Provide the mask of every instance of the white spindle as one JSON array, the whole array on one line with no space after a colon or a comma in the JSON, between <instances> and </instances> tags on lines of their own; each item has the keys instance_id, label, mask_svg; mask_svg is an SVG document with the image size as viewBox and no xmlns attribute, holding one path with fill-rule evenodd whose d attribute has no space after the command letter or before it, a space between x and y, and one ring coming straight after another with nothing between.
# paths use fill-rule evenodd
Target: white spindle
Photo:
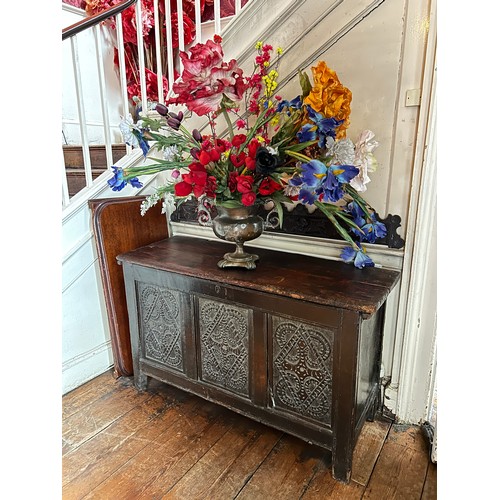
<instances>
[{"instance_id":1,"label":"white spindle","mask_svg":"<svg viewBox=\"0 0 500 500\"><path fill-rule=\"evenodd\" d=\"M235 15L237 16L241 10L241 0L236 0L235 3Z\"/></svg>"},{"instance_id":2,"label":"white spindle","mask_svg":"<svg viewBox=\"0 0 500 500\"><path fill-rule=\"evenodd\" d=\"M141 0L136 3L136 17L137 39L137 45L139 64L139 68L138 68L140 79L140 84L142 100L142 111L145 115L147 112L147 93L145 71L144 52L142 16Z\"/></svg>"},{"instance_id":3,"label":"white spindle","mask_svg":"<svg viewBox=\"0 0 500 500\"><path fill-rule=\"evenodd\" d=\"M195 0L195 21L196 37L195 39L196 43L201 43L201 0Z\"/></svg>"},{"instance_id":4,"label":"white spindle","mask_svg":"<svg viewBox=\"0 0 500 500\"><path fill-rule=\"evenodd\" d=\"M178 27L178 39L179 49L180 51L184 51L185 47L184 46L184 34L183 17L183 13L182 0L177 0L177 5Z\"/></svg>"},{"instance_id":5,"label":"white spindle","mask_svg":"<svg viewBox=\"0 0 500 500\"><path fill-rule=\"evenodd\" d=\"M168 72L169 96L172 94L172 85L175 79L174 74L174 60L173 53L172 36L171 15L170 0L165 0L165 6L166 28L166 40L167 60Z\"/></svg>"},{"instance_id":6,"label":"white spindle","mask_svg":"<svg viewBox=\"0 0 500 500\"><path fill-rule=\"evenodd\" d=\"M102 112L104 137L106 154L106 164L109 168L113 163L113 159L111 142L110 124L108 106L107 87L104 67L102 41L101 33L102 27L100 25L93 27L96 47L96 57L98 69L99 86Z\"/></svg>"},{"instance_id":7,"label":"white spindle","mask_svg":"<svg viewBox=\"0 0 500 500\"><path fill-rule=\"evenodd\" d=\"M214 0L214 12L215 34L220 34L221 30L221 19L220 4L220 0Z\"/></svg>"},{"instance_id":8,"label":"white spindle","mask_svg":"<svg viewBox=\"0 0 500 500\"><path fill-rule=\"evenodd\" d=\"M73 66L75 81L75 85L77 100L77 105L82 143L82 147L86 184L87 188L92 185L92 181L91 162L89 148L89 143L87 133L87 127L81 77L80 64L78 55L77 36L73 36L71 39L71 43Z\"/></svg>"},{"instance_id":9,"label":"white spindle","mask_svg":"<svg viewBox=\"0 0 500 500\"><path fill-rule=\"evenodd\" d=\"M69 205L70 201L68 183L66 172L66 168L63 150L61 155L62 159L62 202L63 208Z\"/></svg>"},{"instance_id":10,"label":"white spindle","mask_svg":"<svg viewBox=\"0 0 500 500\"><path fill-rule=\"evenodd\" d=\"M164 104L163 79L163 71L161 57L161 28L159 20L159 13L158 0L154 0L153 4L154 8L154 16L155 38L155 47L156 57L157 75L158 97L158 102Z\"/></svg>"},{"instance_id":11,"label":"white spindle","mask_svg":"<svg viewBox=\"0 0 500 500\"><path fill-rule=\"evenodd\" d=\"M121 13L116 16L116 27L118 50L118 59L120 80L122 99L123 113L123 117L126 118L128 114L129 110L127 83L125 64L123 30L122 17ZM126 150L128 155L131 153L132 149L128 144Z\"/></svg>"}]
</instances>

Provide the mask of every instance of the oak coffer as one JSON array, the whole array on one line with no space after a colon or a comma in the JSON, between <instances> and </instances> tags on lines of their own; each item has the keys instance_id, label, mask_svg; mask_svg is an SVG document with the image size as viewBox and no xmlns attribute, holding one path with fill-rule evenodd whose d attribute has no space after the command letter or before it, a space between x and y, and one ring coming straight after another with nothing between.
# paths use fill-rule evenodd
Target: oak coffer
<instances>
[{"instance_id":1,"label":"oak coffer","mask_svg":"<svg viewBox=\"0 0 500 500\"><path fill-rule=\"evenodd\" d=\"M118 262L123 265L129 318L135 386L140 390L146 390L148 376L160 380L332 451L333 477L349 482L354 445L365 420L372 418L380 403L380 366L385 300L399 278L399 272L377 268L357 269L341 262L262 249L254 250L260 257L256 270L218 269L217 262L230 247L226 243L191 237L175 236L118 256Z\"/></svg>"}]
</instances>

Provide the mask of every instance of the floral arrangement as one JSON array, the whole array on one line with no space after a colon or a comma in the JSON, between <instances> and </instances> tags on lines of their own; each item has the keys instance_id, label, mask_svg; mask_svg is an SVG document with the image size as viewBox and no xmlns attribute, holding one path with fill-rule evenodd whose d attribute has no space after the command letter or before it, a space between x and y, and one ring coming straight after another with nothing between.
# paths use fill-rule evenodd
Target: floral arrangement
<instances>
[{"instance_id":1,"label":"floral arrangement","mask_svg":"<svg viewBox=\"0 0 500 500\"><path fill-rule=\"evenodd\" d=\"M159 100L155 35L155 21L161 25L160 50L161 65L165 74L167 66L166 33L166 23L170 22L172 30L172 46L174 53L174 59L178 58L179 37L178 30L177 0L170 0L170 19L166 19L165 2L158 2L158 21L155 20L153 0L141 0L142 24L145 62L145 74L148 99L155 101ZM125 63L128 96L132 105L137 104L142 98L139 77L139 63L135 9L135 5L123 11L122 18L124 39ZM187 46L193 42L196 34L195 21L195 0L182 0L184 43ZM122 0L65 0L65 2L83 7L89 15L94 15L120 2ZM214 18L214 0L201 0L200 5L201 21L204 22ZM235 0L220 0L220 14L222 19L235 14ZM165 96L169 89L168 79L163 76L163 92ZM115 46L115 67L119 68L118 57L118 51ZM115 25L114 19L106 22L113 32ZM174 78L178 78L178 74L174 67ZM243 0L240 5L244 6L248 0Z\"/></svg>"},{"instance_id":2,"label":"floral arrangement","mask_svg":"<svg viewBox=\"0 0 500 500\"><path fill-rule=\"evenodd\" d=\"M235 60L224 62L220 36L216 35L213 40L194 45L188 53L181 53L183 68L182 76L173 86L174 96L162 104L155 104L157 117L142 115L135 124L130 116L119 125L125 142L133 147L140 147L145 157L155 150L161 158L150 156L151 164L122 169L114 166L114 177L108 181L113 190L119 191L129 184L141 188L140 176L170 171L169 180L143 202L142 214L162 199L169 199L177 205L192 197L210 200L214 205L228 208L261 205L272 201L282 224L283 206L291 202L313 205L327 216L338 233L349 245L342 250L341 259L360 268L374 266L362 243L372 243L386 235L386 228L377 218L375 211L361 196L370 180L368 174L374 171L377 163L372 151L378 146L371 131L365 130L355 142L346 137L350 116L351 91L341 84L335 72L322 60L312 67L313 82L305 73L298 72L302 93L289 101L276 94L281 50L258 41L253 74L245 76ZM210 130L207 134L185 128L185 118L191 113L208 117ZM178 105L184 106L184 111L171 111Z\"/></svg>"}]
</instances>

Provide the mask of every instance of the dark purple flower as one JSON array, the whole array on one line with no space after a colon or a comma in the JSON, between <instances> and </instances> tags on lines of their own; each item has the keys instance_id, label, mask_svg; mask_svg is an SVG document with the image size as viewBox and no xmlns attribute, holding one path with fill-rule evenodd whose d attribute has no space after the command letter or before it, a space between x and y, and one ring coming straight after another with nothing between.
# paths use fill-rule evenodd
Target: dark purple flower
<instances>
[{"instance_id":1,"label":"dark purple flower","mask_svg":"<svg viewBox=\"0 0 500 500\"><path fill-rule=\"evenodd\" d=\"M272 173L276 168L279 164L279 157L271 153L264 147L259 147L256 152L255 160L256 162L256 171L261 174L268 175Z\"/></svg>"}]
</instances>

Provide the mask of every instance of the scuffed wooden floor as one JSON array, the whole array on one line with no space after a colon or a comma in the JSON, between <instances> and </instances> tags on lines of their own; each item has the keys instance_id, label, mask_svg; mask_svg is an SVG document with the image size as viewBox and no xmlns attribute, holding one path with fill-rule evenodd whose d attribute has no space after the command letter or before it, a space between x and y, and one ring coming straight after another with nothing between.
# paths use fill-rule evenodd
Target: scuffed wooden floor
<instances>
[{"instance_id":1,"label":"scuffed wooden floor","mask_svg":"<svg viewBox=\"0 0 500 500\"><path fill-rule=\"evenodd\" d=\"M399 426L383 419L365 423L355 450L352 478L348 485L335 481L331 476L331 457L329 452L164 384L151 380L147 392L138 393L128 378L114 379L110 370L63 397L62 496L63 500L76 499L127 500L146 499L206 499L215 500L236 499L342 499L404 500L437 498L437 466L430 462L427 444L419 427Z\"/></svg>"}]
</instances>

